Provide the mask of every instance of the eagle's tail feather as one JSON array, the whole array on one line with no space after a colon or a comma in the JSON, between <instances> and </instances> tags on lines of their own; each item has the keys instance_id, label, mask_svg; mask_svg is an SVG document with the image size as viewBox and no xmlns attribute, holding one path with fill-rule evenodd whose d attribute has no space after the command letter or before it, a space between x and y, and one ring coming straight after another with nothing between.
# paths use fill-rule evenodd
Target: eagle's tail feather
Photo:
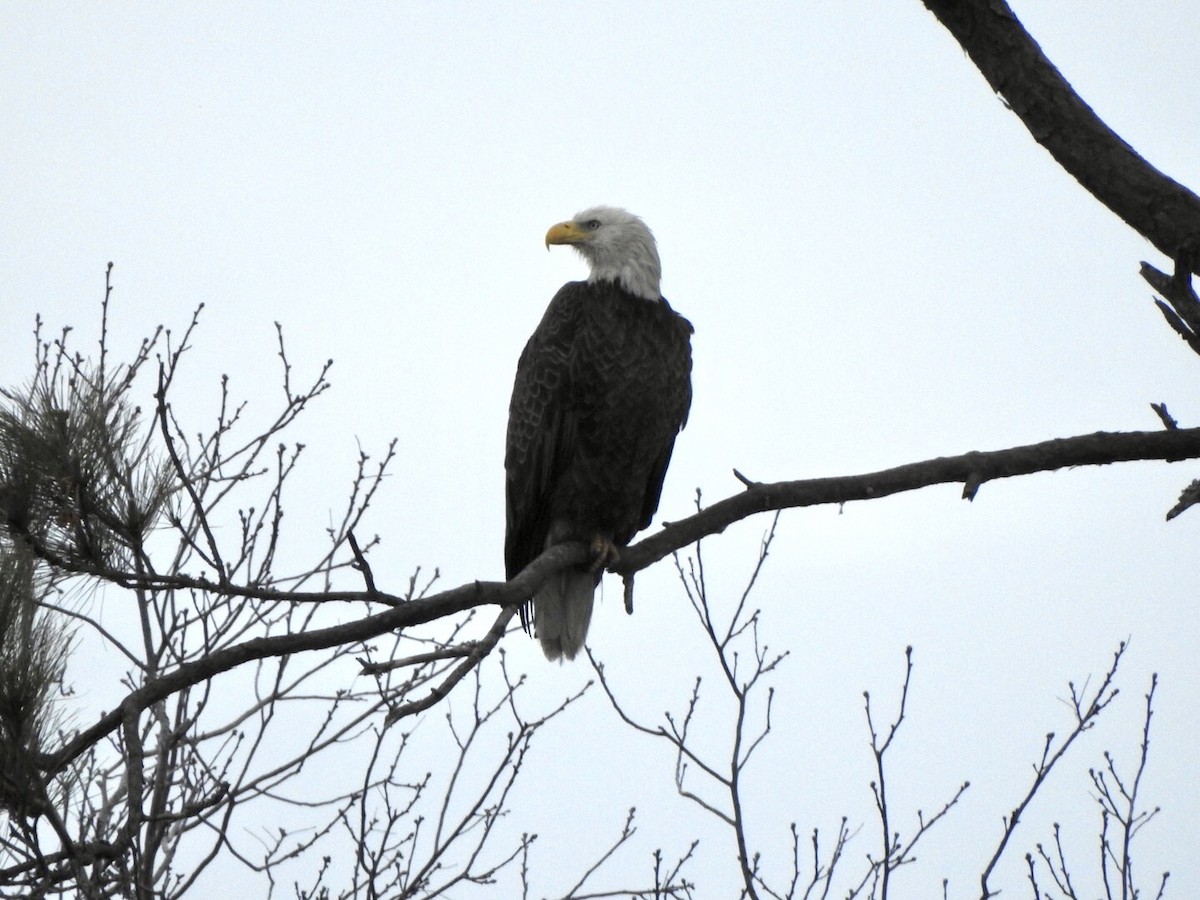
<instances>
[{"instance_id":1,"label":"eagle's tail feather","mask_svg":"<svg viewBox=\"0 0 1200 900\"><path fill-rule=\"evenodd\" d=\"M534 599L534 618L536 633L547 659L554 660L563 657L571 661L584 645L592 613L596 577L591 571L570 568L551 577L537 592Z\"/></svg>"}]
</instances>

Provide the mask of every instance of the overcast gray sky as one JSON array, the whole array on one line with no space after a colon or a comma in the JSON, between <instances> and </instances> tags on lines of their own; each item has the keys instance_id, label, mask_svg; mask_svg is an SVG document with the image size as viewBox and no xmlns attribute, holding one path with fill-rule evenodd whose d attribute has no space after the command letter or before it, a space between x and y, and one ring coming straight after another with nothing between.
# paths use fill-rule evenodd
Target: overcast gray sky
<instances>
[{"instance_id":1,"label":"overcast gray sky","mask_svg":"<svg viewBox=\"0 0 1200 900\"><path fill-rule=\"evenodd\" d=\"M989 90L960 49L918 1L787 3L89 5L7 3L0 7L0 382L28 377L34 313L94 340L105 263L114 260L113 348L124 355L158 322L182 329L196 304L206 303L188 377L175 401L199 428L215 414L220 373L265 417L279 393L273 321L282 322L299 373L334 358L334 388L299 433L312 454L289 512L298 542L316 541L351 477L358 442L375 453L397 434L401 459L369 523L385 541L374 562L379 585L398 589L416 565L440 568L445 585L502 576L504 424L516 357L554 290L586 269L568 250L542 248L547 226L597 202L625 206L644 217L659 239L666 297L695 324L695 400L659 508L664 519L686 516L697 486L712 501L738 490L732 467L762 481L857 473L923 459L1089 432L1157 428L1149 403L1163 400L1184 425L1200 423L1200 364L1155 312L1137 262L1167 262L1063 173ZM1095 824L1085 771L1110 747L1131 767L1149 673L1161 673L1146 799L1164 810L1141 836L1141 872L1172 870L1172 896L1200 896L1200 807L1195 774L1198 512L1165 525L1163 515L1200 465L1134 464L987 484L969 505L953 485L871 503L787 513L757 596L772 645L793 650L777 679L777 730L750 777L761 799L754 827L768 852L782 853L787 822L832 829L843 814L867 825L853 854L875 849L861 691L894 698L910 642L918 663L893 783L908 824L969 778L975 787L897 885L902 895L968 895L1005 812L1019 799L1046 732L1066 730L1065 684L1101 674L1119 640L1131 639L1119 703L1067 760L1060 780L1019 833L1003 885L1020 896L1023 855L1059 820L1074 831L1092 868ZM1200 20L1186 3L1027 0L1013 6L1045 51L1103 118L1165 173L1200 188ZM542 832L534 864L553 872L588 818L606 839L636 803L647 848L702 836L701 880L732 876L730 842L670 790L670 755L625 733L595 695L541 749L516 829ZM591 644L650 717L680 706L707 660L684 600L667 565L640 577L636 617L626 618L613 580L593 621ZM727 594L740 584L766 523L757 518L705 543L710 573ZM506 644L540 697L564 696L589 676L585 666L551 666L521 637ZM641 848L620 862L632 874L649 866Z\"/></svg>"}]
</instances>

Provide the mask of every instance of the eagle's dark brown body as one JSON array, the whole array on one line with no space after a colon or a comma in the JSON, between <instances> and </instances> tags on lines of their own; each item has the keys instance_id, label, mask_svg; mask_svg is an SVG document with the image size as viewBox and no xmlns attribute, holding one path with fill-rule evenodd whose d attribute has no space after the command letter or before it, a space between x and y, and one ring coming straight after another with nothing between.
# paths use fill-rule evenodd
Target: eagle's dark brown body
<instances>
[{"instance_id":1,"label":"eagle's dark brown body","mask_svg":"<svg viewBox=\"0 0 1200 900\"><path fill-rule=\"evenodd\" d=\"M657 508L665 474L677 434L686 421L691 399L690 323L671 309L665 300L652 301L635 296L610 281L568 283L554 297L520 357L510 408L506 452L507 527L505 553L507 577L513 577L552 543L605 539L620 547L649 524ZM577 649L568 645L559 651L571 658ZM588 577L588 617L592 576Z\"/></svg>"}]
</instances>

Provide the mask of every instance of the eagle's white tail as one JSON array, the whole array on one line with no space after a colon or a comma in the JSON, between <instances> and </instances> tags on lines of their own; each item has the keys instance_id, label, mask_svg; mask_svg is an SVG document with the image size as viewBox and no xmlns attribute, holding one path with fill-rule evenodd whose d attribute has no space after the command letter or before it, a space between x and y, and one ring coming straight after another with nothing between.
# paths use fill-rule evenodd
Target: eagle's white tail
<instances>
[{"instance_id":1,"label":"eagle's white tail","mask_svg":"<svg viewBox=\"0 0 1200 900\"><path fill-rule=\"evenodd\" d=\"M567 569L555 575L540 588L534 598L534 619L536 633L547 659L554 660L564 656L571 661L584 645L592 613L595 581L595 576L588 570Z\"/></svg>"}]
</instances>

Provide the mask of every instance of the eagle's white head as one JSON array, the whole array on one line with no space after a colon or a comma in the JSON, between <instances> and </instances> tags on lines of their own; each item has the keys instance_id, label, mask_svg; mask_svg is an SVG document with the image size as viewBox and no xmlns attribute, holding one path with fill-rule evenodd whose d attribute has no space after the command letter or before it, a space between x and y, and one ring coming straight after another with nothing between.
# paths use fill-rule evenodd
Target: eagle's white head
<instances>
[{"instance_id":1,"label":"eagle's white head","mask_svg":"<svg viewBox=\"0 0 1200 900\"><path fill-rule=\"evenodd\" d=\"M546 244L570 244L588 261L590 268L589 282L611 280L635 296L654 301L661 300L661 266L653 234L640 218L620 208L599 206L579 212L572 220L553 225L546 235Z\"/></svg>"}]
</instances>

